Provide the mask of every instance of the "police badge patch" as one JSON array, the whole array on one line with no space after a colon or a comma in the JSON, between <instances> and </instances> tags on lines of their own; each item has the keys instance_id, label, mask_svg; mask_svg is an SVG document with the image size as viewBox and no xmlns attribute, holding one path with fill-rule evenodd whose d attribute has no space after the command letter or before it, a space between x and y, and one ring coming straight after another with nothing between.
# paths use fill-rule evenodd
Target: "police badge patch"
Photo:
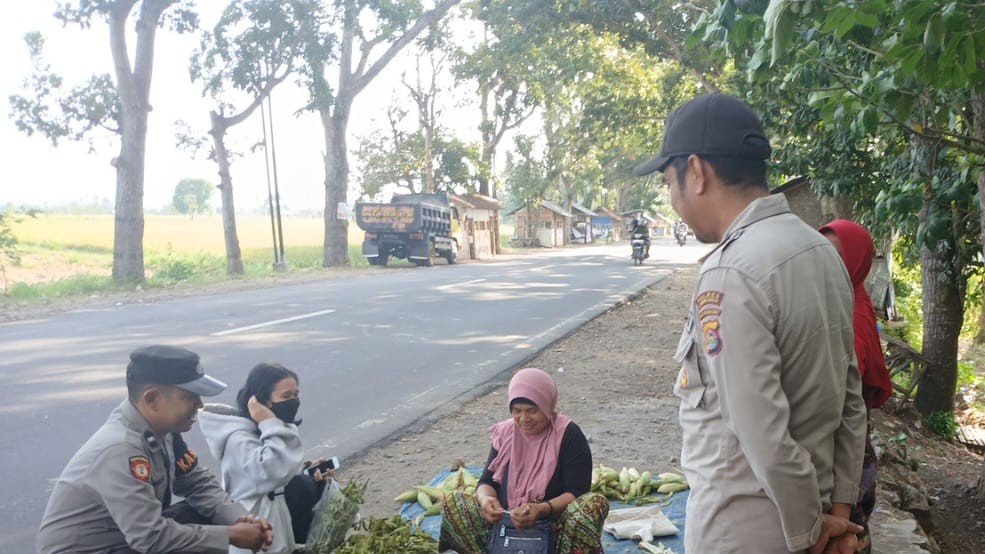
<instances>
[{"instance_id":1,"label":"police badge patch","mask_svg":"<svg viewBox=\"0 0 985 554\"><path fill-rule=\"evenodd\" d=\"M129 458L129 467L132 475L138 480L146 483L150 482L151 476L151 466L148 458L141 456L133 456Z\"/></svg>"},{"instance_id":2,"label":"police badge patch","mask_svg":"<svg viewBox=\"0 0 985 554\"><path fill-rule=\"evenodd\" d=\"M701 327L704 349L709 356L714 357L721 353L724 345L720 333L721 328L720 317L722 310L723 292L712 290L702 292L696 297L695 302Z\"/></svg>"}]
</instances>

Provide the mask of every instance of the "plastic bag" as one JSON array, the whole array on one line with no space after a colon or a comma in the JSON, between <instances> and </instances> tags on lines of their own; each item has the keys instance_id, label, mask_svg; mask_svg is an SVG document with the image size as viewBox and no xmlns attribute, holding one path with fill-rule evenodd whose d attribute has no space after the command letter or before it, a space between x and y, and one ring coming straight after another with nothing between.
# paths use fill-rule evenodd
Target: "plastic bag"
<instances>
[{"instance_id":1,"label":"plastic bag","mask_svg":"<svg viewBox=\"0 0 985 554\"><path fill-rule=\"evenodd\" d=\"M311 526L305 547L305 552L315 554L328 554L332 552L343 544L347 534L356 524L359 518L359 504L347 498L334 480L326 489L320 500L313 508L314 513Z\"/></svg>"},{"instance_id":2,"label":"plastic bag","mask_svg":"<svg viewBox=\"0 0 985 554\"><path fill-rule=\"evenodd\" d=\"M679 530L662 511L658 506L648 506L644 507L611 510L603 529L619 539L637 539L649 542L655 537L679 534Z\"/></svg>"}]
</instances>

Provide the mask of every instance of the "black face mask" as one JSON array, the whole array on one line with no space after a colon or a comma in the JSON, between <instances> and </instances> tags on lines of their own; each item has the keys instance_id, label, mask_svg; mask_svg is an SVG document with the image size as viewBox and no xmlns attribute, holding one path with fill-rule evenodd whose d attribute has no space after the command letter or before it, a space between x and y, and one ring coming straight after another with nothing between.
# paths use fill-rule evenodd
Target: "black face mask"
<instances>
[{"instance_id":1,"label":"black face mask","mask_svg":"<svg viewBox=\"0 0 985 554\"><path fill-rule=\"evenodd\" d=\"M300 406L300 400L296 398L274 403L273 403L270 410L280 419L286 423L292 423L299 424L301 420L295 421L296 416Z\"/></svg>"}]
</instances>

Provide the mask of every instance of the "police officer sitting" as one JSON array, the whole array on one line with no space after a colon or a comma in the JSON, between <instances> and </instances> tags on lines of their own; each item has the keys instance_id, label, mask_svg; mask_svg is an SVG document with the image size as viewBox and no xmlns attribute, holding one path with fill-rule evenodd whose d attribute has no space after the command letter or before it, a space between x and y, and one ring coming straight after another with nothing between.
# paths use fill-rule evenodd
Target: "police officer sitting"
<instances>
[{"instance_id":1,"label":"police officer sitting","mask_svg":"<svg viewBox=\"0 0 985 554\"><path fill-rule=\"evenodd\" d=\"M230 545L257 551L265 549L273 537L269 526L262 518L254 518L225 494L216 477L198 463L197 455L186 445L180 433L190 430L202 405L201 397L218 395L227 385L203 373L197 354L181 348L157 345L132 351L127 371L128 396L73 457L54 485L38 534L38 550L43 554L68 553L226 553ZM172 505L172 494L183 496L187 501Z\"/></svg>"}]
</instances>

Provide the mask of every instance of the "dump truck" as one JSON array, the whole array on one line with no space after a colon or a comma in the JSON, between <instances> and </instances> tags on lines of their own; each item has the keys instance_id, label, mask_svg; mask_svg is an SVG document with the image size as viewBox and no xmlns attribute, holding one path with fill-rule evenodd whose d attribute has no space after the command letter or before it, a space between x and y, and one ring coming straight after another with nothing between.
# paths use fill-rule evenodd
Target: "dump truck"
<instances>
[{"instance_id":1,"label":"dump truck","mask_svg":"<svg viewBox=\"0 0 985 554\"><path fill-rule=\"evenodd\" d=\"M407 259L419 266L431 266L435 258L443 258L450 264L456 263L458 247L454 234L458 226L456 213L450 206L448 198L445 194L404 194L394 196L390 203L356 203L355 210L357 224L365 233L361 254L373 265L385 266L390 258Z\"/></svg>"}]
</instances>

